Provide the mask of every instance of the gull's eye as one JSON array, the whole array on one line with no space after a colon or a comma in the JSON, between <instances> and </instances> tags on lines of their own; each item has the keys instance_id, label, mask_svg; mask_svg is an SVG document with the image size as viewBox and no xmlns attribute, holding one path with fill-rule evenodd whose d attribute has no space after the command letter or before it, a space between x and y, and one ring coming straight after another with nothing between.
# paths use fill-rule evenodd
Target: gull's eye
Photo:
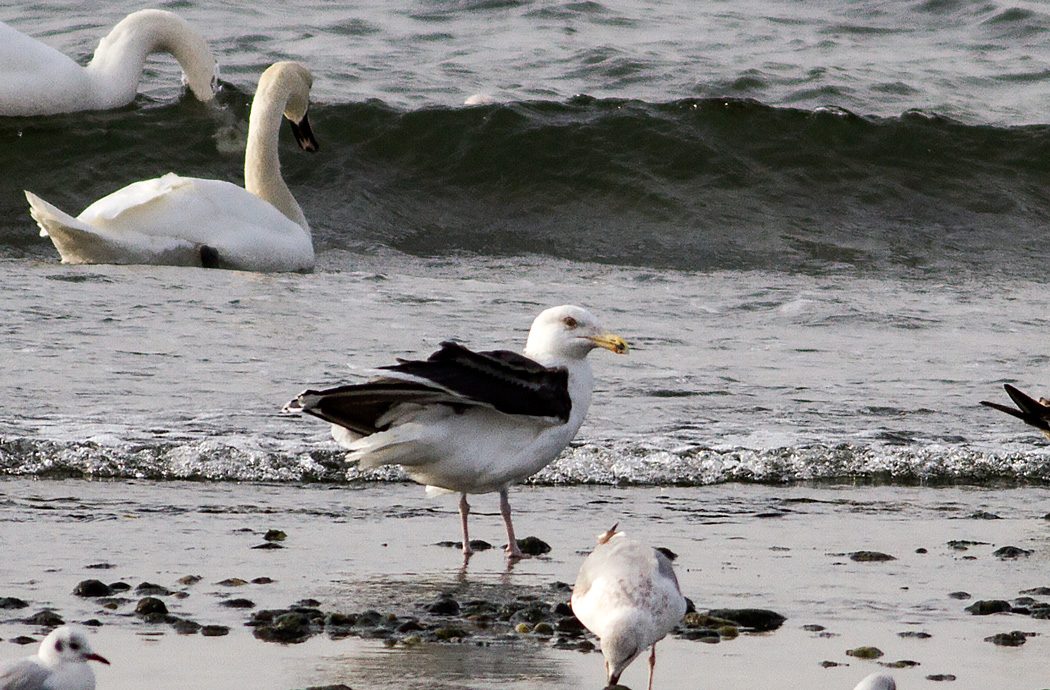
<instances>
[{"instance_id":1,"label":"gull's eye","mask_svg":"<svg viewBox=\"0 0 1050 690\"><path fill-rule=\"evenodd\" d=\"M579 325L576 319L570 316L568 316L563 319L563 322L567 328L572 329L576 328Z\"/></svg>"},{"instance_id":2,"label":"gull's eye","mask_svg":"<svg viewBox=\"0 0 1050 690\"><path fill-rule=\"evenodd\" d=\"M74 651L78 651L80 648L80 644L76 642L71 642L70 644L70 648Z\"/></svg>"}]
</instances>

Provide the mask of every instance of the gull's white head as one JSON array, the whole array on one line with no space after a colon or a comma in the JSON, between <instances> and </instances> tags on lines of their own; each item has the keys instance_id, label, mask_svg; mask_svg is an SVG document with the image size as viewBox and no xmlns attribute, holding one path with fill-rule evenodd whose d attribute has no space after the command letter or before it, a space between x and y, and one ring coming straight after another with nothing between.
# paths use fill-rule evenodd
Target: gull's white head
<instances>
[{"instance_id":1,"label":"gull's white head","mask_svg":"<svg viewBox=\"0 0 1050 690\"><path fill-rule=\"evenodd\" d=\"M628 345L624 339L601 328L596 318L586 310L576 306L565 305L547 309L537 316L531 327L524 353L546 364L545 360L582 360L594 348L599 347L624 355L628 350Z\"/></svg>"},{"instance_id":2,"label":"gull's white head","mask_svg":"<svg viewBox=\"0 0 1050 690\"><path fill-rule=\"evenodd\" d=\"M85 663L89 661L96 661L109 665L108 660L92 651L86 635L82 630L68 626L63 626L53 631L41 642L38 654L40 661L49 668L54 669L65 664Z\"/></svg>"},{"instance_id":3,"label":"gull's white head","mask_svg":"<svg viewBox=\"0 0 1050 690\"><path fill-rule=\"evenodd\" d=\"M874 673L862 679L855 687L854 690L896 690L896 683L892 676L882 673Z\"/></svg>"}]
</instances>

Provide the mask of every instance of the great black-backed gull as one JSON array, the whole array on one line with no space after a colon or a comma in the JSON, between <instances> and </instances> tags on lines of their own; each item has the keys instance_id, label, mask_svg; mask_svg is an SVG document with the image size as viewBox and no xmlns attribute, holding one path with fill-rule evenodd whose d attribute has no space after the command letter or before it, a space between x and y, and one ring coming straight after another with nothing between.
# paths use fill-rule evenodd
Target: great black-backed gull
<instances>
[{"instance_id":1,"label":"great black-backed gull","mask_svg":"<svg viewBox=\"0 0 1050 690\"><path fill-rule=\"evenodd\" d=\"M1038 429L1050 440L1050 400L1043 398L1036 400L1009 384L1004 384L1004 388L1018 408L1016 409L997 403L981 400L981 404L1001 411L1016 417L1028 424Z\"/></svg>"},{"instance_id":2,"label":"great black-backed gull","mask_svg":"<svg viewBox=\"0 0 1050 690\"><path fill-rule=\"evenodd\" d=\"M308 413L331 423L333 438L351 451L347 459L366 469L391 464L401 465L411 479L427 486L428 492L459 492L464 555L472 554L467 525L469 510L467 495L498 492L508 538L507 555L521 558L511 519L508 491L509 486L536 473L560 455L578 431L590 406L593 376L586 357L597 346L623 355L629 348L623 339L602 329L593 315L576 305L547 308L533 321L523 355L507 351L476 352L448 341L425 361L400 360L396 365L381 368L381 375L367 382L319 391L306 390L290 402L284 410Z\"/></svg>"},{"instance_id":3,"label":"great black-backed gull","mask_svg":"<svg viewBox=\"0 0 1050 690\"><path fill-rule=\"evenodd\" d=\"M599 638L606 666L608 686L616 685L622 673L635 658L651 646L652 650L649 660L649 686L651 690L656 657L655 644L681 621L687 610L686 600L681 593L669 557L662 552L638 540L629 538L615 526L598 537L598 544L582 565L576 580L571 598L571 607L577 618Z\"/></svg>"}]
</instances>

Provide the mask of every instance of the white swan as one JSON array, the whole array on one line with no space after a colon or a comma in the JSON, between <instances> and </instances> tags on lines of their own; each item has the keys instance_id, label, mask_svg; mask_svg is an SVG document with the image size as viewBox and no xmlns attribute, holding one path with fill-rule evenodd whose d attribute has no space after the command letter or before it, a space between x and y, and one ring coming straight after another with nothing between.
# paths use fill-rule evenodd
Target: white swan
<instances>
[{"instance_id":1,"label":"white swan","mask_svg":"<svg viewBox=\"0 0 1050 690\"><path fill-rule=\"evenodd\" d=\"M289 119L299 145L310 152L318 150L307 116L312 76L307 69L291 61L273 64L262 74L251 108L245 164L245 188L220 180L186 178L170 173L159 178L136 182L93 203L75 219L29 192L25 194L43 236L50 236L64 263L154 264L216 267L263 272L312 270L315 261L312 239L306 218L281 176L277 148L282 115Z\"/></svg>"},{"instance_id":2,"label":"white swan","mask_svg":"<svg viewBox=\"0 0 1050 690\"><path fill-rule=\"evenodd\" d=\"M209 101L214 95L218 74L215 60L202 36L184 20L171 12L151 9L131 13L120 22L100 42L89 64L84 68L62 53L0 22L0 116L42 115L114 108L128 104L135 98L144 63L150 53L165 52L172 54L180 64L192 91L202 101Z\"/></svg>"}]
</instances>

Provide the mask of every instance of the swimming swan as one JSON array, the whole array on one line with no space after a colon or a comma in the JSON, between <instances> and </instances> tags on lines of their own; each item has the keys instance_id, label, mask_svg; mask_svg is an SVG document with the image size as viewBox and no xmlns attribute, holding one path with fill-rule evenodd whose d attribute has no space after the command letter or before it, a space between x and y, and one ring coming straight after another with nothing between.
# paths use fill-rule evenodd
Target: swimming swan
<instances>
[{"instance_id":1,"label":"swimming swan","mask_svg":"<svg viewBox=\"0 0 1050 690\"><path fill-rule=\"evenodd\" d=\"M281 176L277 149L282 115L290 120L298 145L309 152L318 150L307 116L312 76L307 69L293 62L278 62L267 69L261 77L251 108L245 163L245 188L220 180L181 177L171 172L157 179L136 182L93 203L75 219L29 192L25 193L43 236L50 236L64 263L154 264L227 268L261 272L313 270L314 254L309 226L303 213Z\"/></svg>"},{"instance_id":2,"label":"swimming swan","mask_svg":"<svg viewBox=\"0 0 1050 690\"><path fill-rule=\"evenodd\" d=\"M115 108L128 104L135 98L144 63L148 55L157 52L171 53L182 67L191 90L202 102L213 98L217 81L216 62L202 36L184 20L169 11L149 9L130 14L115 26L100 42L89 64L84 68L62 53L0 22L0 116L46 115L69 112Z\"/></svg>"}]
</instances>

